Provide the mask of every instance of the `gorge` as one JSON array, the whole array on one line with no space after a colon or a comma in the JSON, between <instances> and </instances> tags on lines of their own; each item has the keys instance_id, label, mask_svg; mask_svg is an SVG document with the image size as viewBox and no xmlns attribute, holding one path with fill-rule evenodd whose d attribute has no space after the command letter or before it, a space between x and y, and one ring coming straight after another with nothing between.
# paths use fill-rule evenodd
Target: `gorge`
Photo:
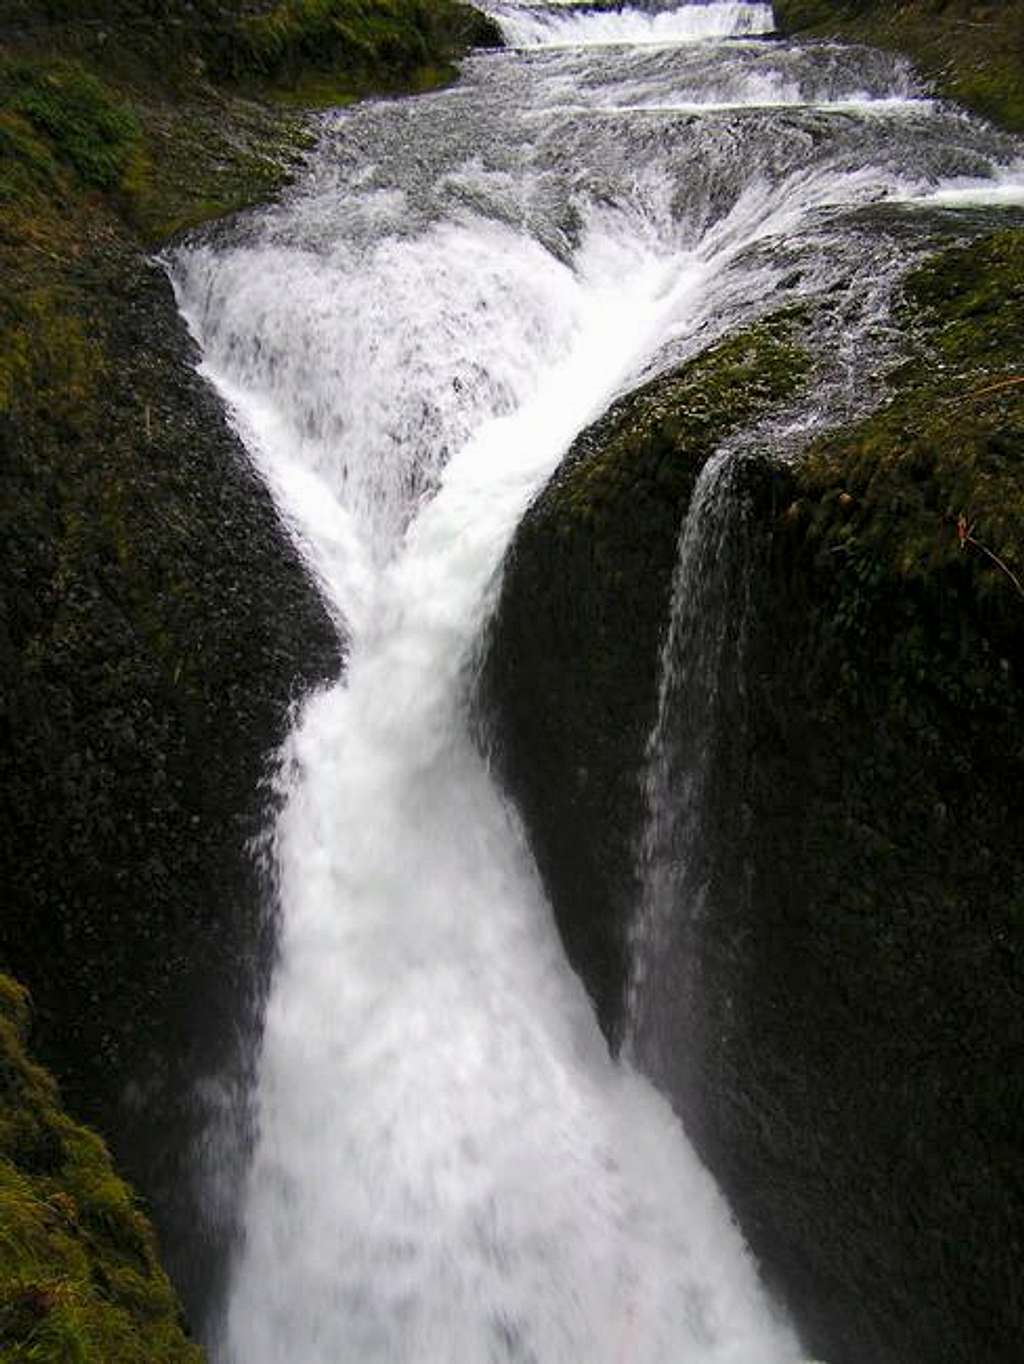
<instances>
[{"instance_id":1,"label":"gorge","mask_svg":"<svg viewBox=\"0 0 1024 1364\"><path fill-rule=\"evenodd\" d=\"M1022 776L1021 363L1024 322L1024 155L1019 138L940 100L902 57L847 43L780 38L770 4L624 5L494 2L505 48L471 55L450 87L320 114L314 143L279 201L172 239L159 257L215 389L286 530L287 586L250 584L240 615L265 611L307 680L267 782L263 828L245 816L263 876L240 890L253 940L237 969L243 1002L209 1023L240 1037L191 1070L195 1109L174 1170L192 1169L163 1237L190 1303L209 1358L235 1364L328 1360L679 1364L922 1364L1012 1360L1019 1336L1022 817L1013 796ZM159 1124L138 1081L134 1101L158 1146Z\"/></svg>"}]
</instances>

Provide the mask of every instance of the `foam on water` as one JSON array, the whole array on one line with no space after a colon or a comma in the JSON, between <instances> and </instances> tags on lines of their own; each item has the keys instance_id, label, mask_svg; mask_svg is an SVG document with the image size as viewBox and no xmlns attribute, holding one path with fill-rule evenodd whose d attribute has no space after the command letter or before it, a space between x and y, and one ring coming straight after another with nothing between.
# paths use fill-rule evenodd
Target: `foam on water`
<instances>
[{"instance_id":1,"label":"foam on water","mask_svg":"<svg viewBox=\"0 0 1024 1364\"><path fill-rule=\"evenodd\" d=\"M936 184L917 186L896 197L900 202L946 208L997 207L1013 207L1024 205L1024 161L1009 166L994 168L992 173L984 177L964 177Z\"/></svg>"},{"instance_id":2,"label":"foam on water","mask_svg":"<svg viewBox=\"0 0 1024 1364\"><path fill-rule=\"evenodd\" d=\"M724 0L709 0L709 3L683 4L675 8L650 11L637 8L606 8L558 4L543 8L512 4L496 6L494 11L509 45L525 48L692 43L716 39L766 35L774 30L774 19L771 3L729 3Z\"/></svg>"},{"instance_id":3,"label":"foam on water","mask_svg":"<svg viewBox=\"0 0 1024 1364\"><path fill-rule=\"evenodd\" d=\"M278 1359L636 1361L792 1361L797 1345L761 1296L753 1267L722 1201L661 1100L632 1072L611 1062L582 989L569 971L517 826L468 739L459 682L504 547L529 497L568 443L706 286L707 262L666 258L627 216L596 212L574 268L537 260L535 244L475 221L431 236L427 279L421 241L404 245L404 266L420 288L397 288L392 245L381 246L356 272L416 336L440 306L432 285L455 271L462 283L465 332L448 337L448 363L472 340L472 316L485 314L492 355L489 383L480 386L475 430L456 447L467 412L439 417L453 447L432 497L422 502L376 467L394 417L382 403L328 470L325 453L343 426L344 399L326 416L303 368L240 344L224 319L256 318L273 305L292 338L317 336L325 356L337 351L339 294L348 279L342 258L267 252L256 269L202 250L188 260L192 283L222 322L207 335L208 369L231 399L283 503L321 555L323 581L354 634L347 679L309 705L290 745L287 805L277 832L283 907L281 957L268 1010L260 1086L261 1133L249 1183L246 1234L222 1354L247 1364ZM376 356L363 356L360 380L381 382ZM394 398L409 377L398 371L386 391ZM348 548L334 559L323 534Z\"/></svg>"}]
</instances>

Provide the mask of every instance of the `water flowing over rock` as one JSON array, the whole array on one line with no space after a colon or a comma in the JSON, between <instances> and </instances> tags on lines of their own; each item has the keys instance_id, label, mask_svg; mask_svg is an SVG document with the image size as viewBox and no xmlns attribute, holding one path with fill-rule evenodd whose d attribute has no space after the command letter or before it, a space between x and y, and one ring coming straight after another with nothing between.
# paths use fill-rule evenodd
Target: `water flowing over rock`
<instances>
[{"instance_id":1,"label":"water flowing over rock","mask_svg":"<svg viewBox=\"0 0 1024 1364\"><path fill-rule=\"evenodd\" d=\"M280 951L266 1011L237 1257L212 1348L223 1360L501 1360L789 1364L802 1354L795 1332L769 1300L727 1208L667 1106L636 1070L649 1068L733 1191L766 1270L837 1364L895 1358L900 1329L826 1283L844 1228L815 1187L818 1226L787 1175L795 1226L778 1226L761 1112L785 1125L787 1111L752 1108L741 1150L721 1154L710 1108L760 1096L757 1059L744 1066L751 963L740 951L678 956L693 938L645 901L662 848L695 847L714 821L713 864L737 840L725 883L737 892L720 919L712 873L699 875L700 907L684 924L725 923L735 945L751 939L748 833L765 805L747 800L748 742L759 736L746 669L764 666L763 597L775 568L768 528L800 493L778 455L795 456L819 430L869 413L902 342L891 308L907 272L937 246L977 235L1023 194L1017 144L934 104L903 62L864 50L766 43L768 6L716 4L617 10L550 5L495 8L513 50L472 59L457 87L411 104L382 102L327 119L306 173L281 206L175 252L171 274L205 363L352 647L345 678L307 704L287 744L274 848L280 897ZM681 540L707 610L729 617L670 635L683 659L658 698L660 644L690 580L676 564L681 526L724 498L745 508L734 533ZM686 654L719 639L704 671L702 738L678 758ZM670 800L698 766L691 813L645 836L644 771L662 761L648 797ZM626 1060L613 1060L555 930L555 921L613 1042L626 1038ZM522 825L476 745L492 721L496 764L522 808Z\"/></svg>"},{"instance_id":2,"label":"water flowing over rock","mask_svg":"<svg viewBox=\"0 0 1024 1364\"><path fill-rule=\"evenodd\" d=\"M513 537L485 659L481 708L498 766L518 801L570 955L591 991L608 1036L660 1085L731 1199L766 1273L794 1309L810 1346L830 1361L1011 1361L1020 1330L1014 1252L1022 1226L1014 1189L1021 1153L1011 1055L1021 1046L1020 815L1005 793L1020 786L1021 646L1019 448L1020 250L1019 220L999 180L899 193L908 210L829 214L827 247L812 213L770 248L795 266L786 288L762 297L777 333L739 337L768 381L737 432L729 356L715 346L622 401L580 437ZM810 371L788 358L782 370L800 386L773 392L768 361L780 341L813 361ZM915 269L919 253L964 235L981 240ZM903 124L885 135L909 153L923 127ZM962 537L982 523L1001 566ZM822 158L842 157L842 128L819 143ZM805 51L808 63L853 53L832 47Z\"/></svg>"},{"instance_id":3,"label":"water flowing over rock","mask_svg":"<svg viewBox=\"0 0 1024 1364\"><path fill-rule=\"evenodd\" d=\"M163 93L127 93L160 52L169 7L112 0L65 12L14 0L22 56L0 56L0 258L16 261L19 293L0 318L0 425L6 480L0 734L9 889L0 947L35 990L42 1048L60 1059L71 1105L104 1118L155 1200L177 1277L219 1364L358 1359L361 1364L799 1364L811 1350L838 1364L1010 1364L1019 1334L1021 956L1022 508L1020 489L1024 170L1020 141L943 104L904 59L865 47L780 40L774 26L832 22L829 4L494 2L486 20L454 3L196 5L174 30ZM77 1238L103 1226L104 1202L83 1191L81 1220L54 1179L70 1128L6 1022L18 1102L4 1118L24 1234L55 1236L80 1311L133 1295L131 1275L89 1271ZM244 100L239 87L337 102L381 83L437 92L324 114L307 144L297 124ZM115 1255L137 1234L160 1331L188 1358L144 1225L113 1182ZM176 240L160 262L142 260L132 230L158 238L280 184L287 157L297 178L279 203ZM38 1356L35 1317L57 1330L62 1292L17 1286L18 1348ZM971 71L973 104L1014 122L1014 72L996 90ZM947 14L926 47L955 89L987 38L946 69ZM507 47L473 57L450 89L451 55L500 33ZM185 86L197 93L195 127L171 108ZM884 38L878 6L862 4L863 35ZM0 981L6 1011L23 1023L20 992Z\"/></svg>"}]
</instances>

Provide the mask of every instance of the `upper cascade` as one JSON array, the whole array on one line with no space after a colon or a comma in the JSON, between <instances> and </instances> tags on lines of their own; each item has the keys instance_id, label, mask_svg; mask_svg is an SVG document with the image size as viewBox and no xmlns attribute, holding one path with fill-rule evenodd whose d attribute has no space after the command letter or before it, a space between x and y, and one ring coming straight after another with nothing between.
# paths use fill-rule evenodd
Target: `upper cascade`
<instances>
[{"instance_id":1,"label":"upper cascade","mask_svg":"<svg viewBox=\"0 0 1024 1364\"><path fill-rule=\"evenodd\" d=\"M501 0L490 8L510 46L527 48L627 44L669 44L764 36L775 31L772 3L701 0L676 5L669 0L645 0L635 5L568 0L545 0L539 4L521 4L514 0Z\"/></svg>"}]
</instances>

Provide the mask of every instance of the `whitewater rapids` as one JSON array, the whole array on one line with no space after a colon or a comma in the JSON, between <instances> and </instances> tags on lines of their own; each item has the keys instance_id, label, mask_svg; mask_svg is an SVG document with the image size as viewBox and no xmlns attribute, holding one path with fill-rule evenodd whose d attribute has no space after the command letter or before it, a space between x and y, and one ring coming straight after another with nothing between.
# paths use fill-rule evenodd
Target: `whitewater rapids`
<instances>
[{"instance_id":1,"label":"whitewater rapids","mask_svg":"<svg viewBox=\"0 0 1024 1364\"><path fill-rule=\"evenodd\" d=\"M257 1135L244 1184L241 1242L211 1349L221 1364L795 1364L802 1352L793 1329L767 1297L729 1210L667 1105L640 1075L610 1057L582 987L568 966L521 828L472 741L467 716L474 652L515 525L576 434L636 378L767 310L774 296L812 297L854 277L879 296L900 268L889 243L872 249L840 214L940 194L1014 193L1024 175L987 132L936 105L896 60L832 47L804 51L755 40L772 28L770 5L705 3L638 10L496 4L514 51L474 58L454 89L412 102L380 101L328 118L306 172L282 205L241 221L235 233L180 247L169 267L205 362L348 642L345 677L305 703L282 759L283 806L273 835L280 903L280 947L266 1014L256 1096Z\"/></svg>"}]
</instances>

